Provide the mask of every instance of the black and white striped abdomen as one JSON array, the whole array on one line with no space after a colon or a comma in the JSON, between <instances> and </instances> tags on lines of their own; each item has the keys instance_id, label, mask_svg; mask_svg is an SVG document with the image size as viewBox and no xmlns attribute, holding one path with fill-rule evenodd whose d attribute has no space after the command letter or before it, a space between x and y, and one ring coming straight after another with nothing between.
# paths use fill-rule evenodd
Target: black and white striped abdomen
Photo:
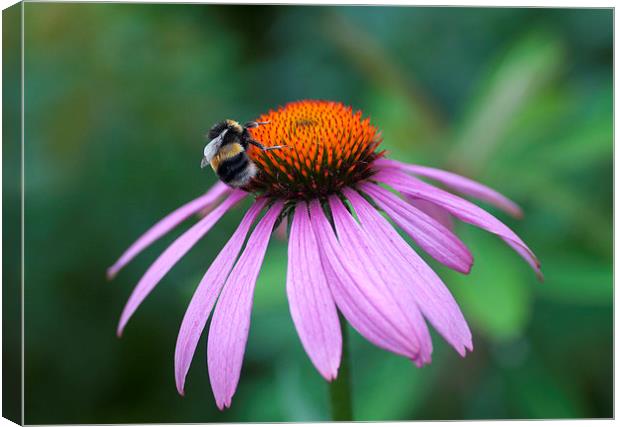
<instances>
[{"instance_id":1,"label":"black and white striped abdomen","mask_svg":"<svg viewBox=\"0 0 620 427\"><path fill-rule=\"evenodd\" d=\"M245 152L241 152L239 153L221 160L217 166L216 173L223 182L233 187L241 187L246 185L257 174L257 169L254 163L249 158Z\"/></svg>"}]
</instances>

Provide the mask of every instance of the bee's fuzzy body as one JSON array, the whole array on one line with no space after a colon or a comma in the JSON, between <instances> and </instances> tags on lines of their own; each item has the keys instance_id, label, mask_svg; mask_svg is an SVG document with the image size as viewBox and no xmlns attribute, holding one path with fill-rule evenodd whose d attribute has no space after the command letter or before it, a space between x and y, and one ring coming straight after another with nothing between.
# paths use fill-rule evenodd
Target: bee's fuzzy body
<instances>
[{"instance_id":1,"label":"bee's fuzzy body","mask_svg":"<svg viewBox=\"0 0 620 427\"><path fill-rule=\"evenodd\" d=\"M211 141L216 141L223 135L220 141L211 148L208 152L205 147L205 158L222 181L232 187L242 187L248 184L257 173L257 169L255 165L248 156L246 152L251 138L247 129L234 120L225 120L215 124L209 132L208 137Z\"/></svg>"},{"instance_id":2,"label":"bee's fuzzy body","mask_svg":"<svg viewBox=\"0 0 620 427\"><path fill-rule=\"evenodd\" d=\"M258 169L247 154L247 150L250 144L255 146L262 150L280 149L284 147L279 146L265 147L260 142L253 140L247 128L268 124L260 122L250 122L242 125L233 120L224 120L213 125L208 134L209 142L204 149L203 167L209 164L222 181L232 187L246 187L258 173Z\"/></svg>"},{"instance_id":3,"label":"bee's fuzzy body","mask_svg":"<svg viewBox=\"0 0 620 427\"><path fill-rule=\"evenodd\" d=\"M255 165L249 158L242 146L237 143L225 145L216 156L212 159L210 163L213 169L221 180L228 185L235 187L241 187L246 185L257 173L257 169Z\"/></svg>"}]
</instances>

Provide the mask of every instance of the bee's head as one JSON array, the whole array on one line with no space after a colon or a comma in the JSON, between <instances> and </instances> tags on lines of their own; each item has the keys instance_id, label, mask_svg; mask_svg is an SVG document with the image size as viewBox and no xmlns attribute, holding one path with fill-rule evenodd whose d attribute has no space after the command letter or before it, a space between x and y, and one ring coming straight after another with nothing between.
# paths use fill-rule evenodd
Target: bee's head
<instances>
[{"instance_id":1,"label":"bee's head","mask_svg":"<svg viewBox=\"0 0 620 427\"><path fill-rule=\"evenodd\" d=\"M240 136L243 132L243 127L237 122L233 120L228 119L219 122L213 125L209 131L207 137L209 141L211 141L219 137L223 132L227 130L229 135L235 135Z\"/></svg>"}]
</instances>

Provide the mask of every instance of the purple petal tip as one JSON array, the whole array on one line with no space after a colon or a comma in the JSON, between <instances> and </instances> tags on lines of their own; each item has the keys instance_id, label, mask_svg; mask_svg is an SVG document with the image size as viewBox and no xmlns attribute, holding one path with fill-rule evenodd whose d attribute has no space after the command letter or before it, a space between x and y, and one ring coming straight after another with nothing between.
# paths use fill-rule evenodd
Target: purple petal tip
<instances>
[{"instance_id":1,"label":"purple petal tip","mask_svg":"<svg viewBox=\"0 0 620 427\"><path fill-rule=\"evenodd\" d=\"M470 353L473 351L473 347L471 343L467 344L466 343L463 347L455 348L457 352L461 358L465 358L466 357L468 352Z\"/></svg>"},{"instance_id":2,"label":"purple petal tip","mask_svg":"<svg viewBox=\"0 0 620 427\"><path fill-rule=\"evenodd\" d=\"M460 272L465 275L469 275L470 274L474 264L474 259L472 258L466 266L466 268Z\"/></svg>"},{"instance_id":3,"label":"purple petal tip","mask_svg":"<svg viewBox=\"0 0 620 427\"><path fill-rule=\"evenodd\" d=\"M428 364L430 364L432 360L431 359L430 354L427 359L423 359L419 356L417 356L411 359L411 361L415 364L417 368L421 368Z\"/></svg>"},{"instance_id":4,"label":"purple petal tip","mask_svg":"<svg viewBox=\"0 0 620 427\"><path fill-rule=\"evenodd\" d=\"M327 381L331 383L332 382L337 379L338 373L338 368L336 368L334 372L331 372L326 375L321 374L324 378Z\"/></svg>"},{"instance_id":5,"label":"purple petal tip","mask_svg":"<svg viewBox=\"0 0 620 427\"><path fill-rule=\"evenodd\" d=\"M470 274L474 264L474 258L472 257L467 257L469 258L463 261L463 262L459 264L447 265L447 266L455 271L464 275L468 275Z\"/></svg>"},{"instance_id":6,"label":"purple petal tip","mask_svg":"<svg viewBox=\"0 0 620 427\"><path fill-rule=\"evenodd\" d=\"M116 331L116 336L121 339L124 331L124 326L123 324L119 324Z\"/></svg>"},{"instance_id":7,"label":"purple petal tip","mask_svg":"<svg viewBox=\"0 0 620 427\"><path fill-rule=\"evenodd\" d=\"M216 402L217 406L220 411L223 411L231 407L231 402L232 401L228 400L223 402L218 401Z\"/></svg>"},{"instance_id":8,"label":"purple petal tip","mask_svg":"<svg viewBox=\"0 0 620 427\"><path fill-rule=\"evenodd\" d=\"M111 267L106 270L106 277L108 281L109 281L113 280L116 276L118 272L118 270L113 267Z\"/></svg>"}]
</instances>

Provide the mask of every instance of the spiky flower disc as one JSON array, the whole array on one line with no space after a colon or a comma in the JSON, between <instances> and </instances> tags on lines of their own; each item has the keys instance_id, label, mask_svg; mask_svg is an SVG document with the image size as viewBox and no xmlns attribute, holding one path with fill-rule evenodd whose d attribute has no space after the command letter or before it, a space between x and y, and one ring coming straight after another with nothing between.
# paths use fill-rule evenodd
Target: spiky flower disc
<instances>
[{"instance_id":1,"label":"spiky flower disc","mask_svg":"<svg viewBox=\"0 0 620 427\"><path fill-rule=\"evenodd\" d=\"M337 102L317 101L305 100L291 103L262 115L256 120L270 124L251 129L251 136L265 146L283 145L288 147L279 150L263 151L253 146L248 153L261 171L251 185L249 190L287 199L307 199L324 196L338 192L343 187L352 185L373 175L371 164L383 153L375 151L381 140L378 130L370 122L369 118L363 118L360 111L355 112L349 107Z\"/></svg>"}]
</instances>

